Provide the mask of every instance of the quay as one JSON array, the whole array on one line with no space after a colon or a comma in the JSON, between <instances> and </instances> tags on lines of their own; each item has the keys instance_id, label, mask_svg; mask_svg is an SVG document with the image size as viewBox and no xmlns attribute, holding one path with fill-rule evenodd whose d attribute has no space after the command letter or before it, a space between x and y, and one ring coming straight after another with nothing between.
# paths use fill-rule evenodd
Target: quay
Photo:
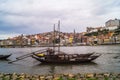
<instances>
[{"instance_id":1,"label":"quay","mask_svg":"<svg viewBox=\"0 0 120 80\"><path fill-rule=\"evenodd\" d=\"M31 45L21 45L23 46L19 45L0 45L0 48L23 48L36 47L53 47L53 45L33 45L35 46ZM68 47L81 46L96 46L109 45L120 45L120 41L119 43L109 43L95 44L73 44L65 45L61 45L61 47ZM56 48L58 46L57 44Z\"/></svg>"},{"instance_id":2,"label":"quay","mask_svg":"<svg viewBox=\"0 0 120 80\"><path fill-rule=\"evenodd\" d=\"M50 74L44 75L34 74L30 74L20 73L22 74L14 73L0 73L0 80L120 80L120 73L84 73L80 74L82 73L74 74L65 74L67 73L61 74Z\"/></svg>"}]
</instances>

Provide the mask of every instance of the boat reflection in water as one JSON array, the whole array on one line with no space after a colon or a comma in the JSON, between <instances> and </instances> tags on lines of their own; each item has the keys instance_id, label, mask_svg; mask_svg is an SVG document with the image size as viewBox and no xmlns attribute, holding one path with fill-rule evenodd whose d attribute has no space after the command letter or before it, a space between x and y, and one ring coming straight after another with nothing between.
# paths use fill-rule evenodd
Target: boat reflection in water
<instances>
[{"instance_id":1,"label":"boat reflection in water","mask_svg":"<svg viewBox=\"0 0 120 80\"><path fill-rule=\"evenodd\" d=\"M76 63L71 63L71 64L55 64L55 63L52 64L52 63L41 63L33 66L33 68L34 68L40 71L42 71L40 70L40 67L42 67L43 71L45 71L46 73L48 73L48 74L55 74L55 73L59 73L60 74L60 73L68 73L69 72L73 73L73 69L75 71L75 74L76 72L81 71L81 72L85 72L86 71L87 72L87 71L90 71L90 69L87 68L88 65L89 67L95 67L98 66L97 63L94 62L88 62L88 63L80 63L80 64L77 63L77 64ZM81 68L81 67L83 67ZM79 66L79 67L78 67ZM44 68L45 68L45 69ZM91 69L92 70L92 69ZM76 70L76 71L75 70ZM44 73L44 72L43 73Z\"/></svg>"}]
</instances>

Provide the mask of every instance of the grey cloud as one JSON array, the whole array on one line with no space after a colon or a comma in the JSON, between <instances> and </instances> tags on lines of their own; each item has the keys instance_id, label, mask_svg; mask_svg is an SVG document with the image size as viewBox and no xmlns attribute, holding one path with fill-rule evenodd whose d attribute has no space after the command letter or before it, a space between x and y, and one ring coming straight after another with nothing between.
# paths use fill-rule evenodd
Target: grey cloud
<instances>
[{"instance_id":1,"label":"grey cloud","mask_svg":"<svg viewBox=\"0 0 120 80\"><path fill-rule=\"evenodd\" d=\"M92 14L97 16L98 14L98 16L102 15L106 15L113 12L114 11L114 12L118 12L113 10L115 10L115 9L119 7L120 5L118 7L118 3L119 5L120 3L120 1L116 0L112 0L106 1L106 2L102 0L100 1L98 1L100 0L96 1L94 7L92 11Z\"/></svg>"},{"instance_id":2,"label":"grey cloud","mask_svg":"<svg viewBox=\"0 0 120 80\"><path fill-rule=\"evenodd\" d=\"M111 16L109 15L114 9L114 14L116 11L116 13L118 12L117 9L120 2L120 1L116 0L109 0L108 2L103 0L87 0L83 1L79 0L72 1L74 0L64 0L58 1L54 0L48 1L50 0L13 0L9 0L5 2L3 1L4 0L0 1L0 18L2 15L2 18L0 20L11 26L14 32L15 31L21 33L37 33L41 32L48 31L52 30L53 24L57 24L57 20L61 20L61 24L62 28L63 31L68 30L66 31L71 31L76 28L80 31L86 30L84 29L88 26L100 26L104 24L105 20L105 16ZM97 21L98 20L100 21Z\"/></svg>"}]
</instances>

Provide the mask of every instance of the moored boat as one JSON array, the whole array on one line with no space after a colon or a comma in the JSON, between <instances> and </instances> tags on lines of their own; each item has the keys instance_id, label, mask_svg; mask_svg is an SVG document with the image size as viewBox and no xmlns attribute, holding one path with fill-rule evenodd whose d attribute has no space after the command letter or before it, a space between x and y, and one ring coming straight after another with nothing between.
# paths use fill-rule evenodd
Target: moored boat
<instances>
[{"instance_id":1,"label":"moored boat","mask_svg":"<svg viewBox=\"0 0 120 80\"><path fill-rule=\"evenodd\" d=\"M47 51L43 53L33 53L32 57L39 61L43 63L76 63L91 62L93 60L94 60L100 56L100 54L96 54L96 56L94 53L80 54L69 54L61 52L58 53L57 51L53 51L53 49L47 49L49 50L45 50Z\"/></svg>"},{"instance_id":2,"label":"moored boat","mask_svg":"<svg viewBox=\"0 0 120 80\"><path fill-rule=\"evenodd\" d=\"M6 59L12 55L13 54L6 54L8 55L3 54L5 55L1 54L0 55L0 59Z\"/></svg>"}]
</instances>

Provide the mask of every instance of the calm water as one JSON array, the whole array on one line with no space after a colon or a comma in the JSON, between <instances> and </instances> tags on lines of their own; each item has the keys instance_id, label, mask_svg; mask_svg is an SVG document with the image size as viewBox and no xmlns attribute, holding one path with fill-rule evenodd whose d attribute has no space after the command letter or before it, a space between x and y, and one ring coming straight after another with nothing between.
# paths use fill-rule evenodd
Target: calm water
<instances>
[{"instance_id":1,"label":"calm water","mask_svg":"<svg viewBox=\"0 0 120 80\"><path fill-rule=\"evenodd\" d=\"M67 52L68 54L75 53L80 53L84 54L90 52L96 52L102 54L101 56L92 62L90 63L74 64L64 64L60 65L56 64L40 64L40 62L30 57L11 64L8 64L8 61L13 60L15 60L15 58L28 53L41 49L45 49L43 48L0 48L0 54L7 54L11 53L14 54L7 59L9 60L0 60L0 72L11 73L15 72L18 73L22 73L39 74L48 74L59 73L57 74L64 73L84 73L89 72L87 73L94 72L120 72L120 45L113 45L111 46L87 46L71 47L61 47L61 51Z\"/></svg>"}]
</instances>

